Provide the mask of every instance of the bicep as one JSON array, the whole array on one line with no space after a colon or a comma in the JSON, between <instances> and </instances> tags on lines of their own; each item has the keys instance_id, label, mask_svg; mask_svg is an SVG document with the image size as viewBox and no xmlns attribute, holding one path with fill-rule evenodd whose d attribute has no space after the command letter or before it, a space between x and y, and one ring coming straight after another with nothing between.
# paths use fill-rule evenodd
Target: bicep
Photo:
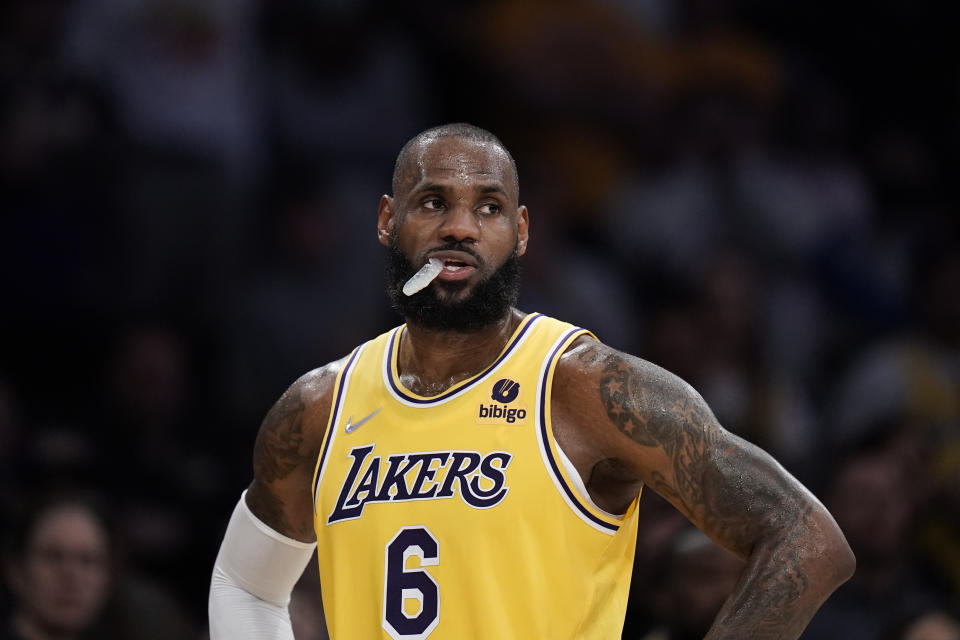
<instances>
[{"instance_id":1,"label":"bicep","mask_svg":"<svg viewBox=\"0 0 960 640\"><path fill-rule=\"evenodd\" d=\"M330 392L336 373L335 367L331 365L307 374L295 382L270 409L261 425L255 441L253 456L254 478L246 493L246 502L253 514L276 531L297 540L311 542L315 540L313 524L312 475L329 414Z\"/></svg>"}]
</instances>

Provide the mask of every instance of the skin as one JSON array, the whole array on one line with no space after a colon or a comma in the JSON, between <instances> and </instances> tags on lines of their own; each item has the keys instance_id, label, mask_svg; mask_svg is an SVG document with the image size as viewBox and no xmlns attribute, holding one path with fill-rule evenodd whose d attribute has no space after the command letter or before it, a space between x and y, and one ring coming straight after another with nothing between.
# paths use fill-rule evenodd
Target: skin
<instances>
[{"instance_id":1,"label":"skin","mask_svg":"<svg viewBox=\"0 0 960 640\"><path fill-rule=\"evenodd\" d=\"M854 572L854 556L832 517L817 499L765 452L723 429L699 394L680 378L648 362L584 337L575 342L558 362L552 396L553 427L559 443L580 474L593 500L606 511L622 513L644 484L659 493L716 542L745 561L746 567L706 638L797 638L824 600ZM452 137L425 140L408 159L393 197L384 195L379 204L378 239L387 246L392 235L400 249L418 265L425 262L433 249L453 240L469 243L482 261L468 279L466 290L498 266L515 250L523 256L529 239L529 213L519 202L507 155L498 146ZM329 414L335 377L344 359L307 374L291 386L267 415L256 441L254 456L255 478L246 496L253 513L278 531L302 541L314 541L311 477ZM525 314L513 309L500 321L479 332L430 331L409 323L400 346L399 368L403 385L418 394L433 395L482 370L496 357ZM467 294L465 289L448 287L441 278L431 284L449 300Z\"/></svg>"},{"instance_id":2,"label":"skin","mask_svg":"<svg viewBox=\"0 0 960 640\"><path fill-rule=\"evenodd\" d=\"M109 594L110 582L109 552L107 535L97 520L80 506L63 505L54 508L39 520L24 554L15 560L8 577L19 604L13 615L13 625L21 637L33 640L69 640L80 636L100 612Z\"/></svg>"}]
</instances>

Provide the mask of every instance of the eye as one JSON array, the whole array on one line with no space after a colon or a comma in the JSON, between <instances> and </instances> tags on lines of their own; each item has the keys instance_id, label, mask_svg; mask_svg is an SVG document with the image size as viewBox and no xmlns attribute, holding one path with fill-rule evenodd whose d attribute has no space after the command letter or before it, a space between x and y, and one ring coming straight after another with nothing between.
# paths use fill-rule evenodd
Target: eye
<instances>
[{"instance_id":1,"label":"eye","mask_svg":"<svg viewBox=\"0 0 960 640\"><path fill-rule=\"evenodd\" d=\"M430 197L423 201L422 206L426 209L432 211L441 211L444 207L444 203L442 199L435 197Z\"/></svg>"},{"instance_id":2,"label":"eye","mask_svg":"<svg viewBox=\"0 0 960 640\"><path fill-rule=\"evenodd\" d=\"M478 209L478 213L482 215L494 215L499 214L501 210L501 205L492 202L484 204Z\"/></svg>"}]
</instances>

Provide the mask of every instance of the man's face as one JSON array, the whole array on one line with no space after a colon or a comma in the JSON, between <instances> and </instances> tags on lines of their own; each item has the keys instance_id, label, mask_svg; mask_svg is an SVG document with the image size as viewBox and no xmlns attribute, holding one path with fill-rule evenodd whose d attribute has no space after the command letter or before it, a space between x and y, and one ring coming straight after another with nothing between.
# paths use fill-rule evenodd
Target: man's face
<instances>
[{"instance_id":1,"label":"man's face","mask_svg":"<svg viewBox=\"0 0 960 640\"><path fill-rule=\"evenodd\" d=\"M381 243L390 248L389 287L394 304L409 321L433 328L450 329L477 329L503 317L516 300L518 289L517 258L525 252L528 235L528 216L526 208L517 205L517 190L508 156L499 146L453 137L426 140L410 154L394 197L382 196L380 205L378 233ZM443 261L444 266L438 277L423 291L408 297L400 291L402 284L432 257Z\"/></svg>"},{"instance_id":2,"label":"man's face","mask_svg":"<svg viewBox=\"0 0 960 640\"><path fill-rule=\"evenodd\" d=\"M54 509L39 521L24 557L19 560L12 574L13 586L29 615L45 628L74 633L83 630L99 613L107 598L110 580L107 537L97 521L80 507L63 506Z\"/></svg>"}]
</instances>

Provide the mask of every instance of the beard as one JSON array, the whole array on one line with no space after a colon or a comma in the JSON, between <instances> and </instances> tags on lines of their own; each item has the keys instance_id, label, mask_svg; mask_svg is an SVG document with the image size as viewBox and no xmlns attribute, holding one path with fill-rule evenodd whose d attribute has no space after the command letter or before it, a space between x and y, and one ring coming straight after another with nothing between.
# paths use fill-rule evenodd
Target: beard
<instances>
[{"instance_id":1,"label":"beard","mask_svg":"<svg viewBox=\"0 0 960 640\"><path fill-rule=\"evenodd\" d=\"M508 258L495 271L475 285L472 291L461 299L453 299L468 286L466 281L447 282L436 279L428 286L409 297L402 292L403 284L417 272L422 265L416 266L406 257L391 237L387 267L388 292L393 308L412 324L429 329L471 332L485 328L504 318L517 301L520 287L520 267L516 247ZM459 243L450 243L436 249L462 251L477 257L472 249Z\"/></svg>"}]
</instances>

